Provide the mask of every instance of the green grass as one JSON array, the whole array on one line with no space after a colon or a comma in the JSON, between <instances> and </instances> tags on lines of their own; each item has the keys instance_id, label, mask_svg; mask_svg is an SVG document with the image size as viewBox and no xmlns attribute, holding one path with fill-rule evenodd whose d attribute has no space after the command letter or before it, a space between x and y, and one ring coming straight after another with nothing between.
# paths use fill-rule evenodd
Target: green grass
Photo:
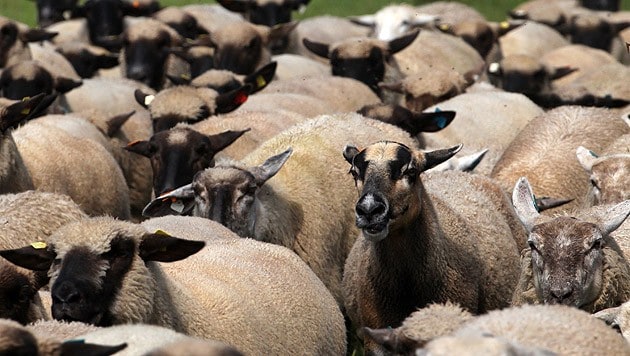
<instances>
[{"instance_id":1,"label":"green grass","mask_svg":"<svg viewBox=\"0 0 630 356\"><path fill-rule=\"evenodd\" d=\"M337 15L338 16L360 15L376 12L379 8L397 1L389 0L311 0L305 13L296 17L302 18L325 14ZM33 26L36 24L35 2L27 0L0 0L0 15L15 19ZM498 21L505 19L505 15L508 10L513 8L523 1L515 0L465 0L461 2L471 5L483 14L490 20ZM214 3L214 1L190 0L161 0L162 6L191 4L194 3ZM417 5L431 2L425 0L415 0L406 2ZM627 1L623 6L624 9L630 9L630 5Z\"/></svg>"}]
</instances>

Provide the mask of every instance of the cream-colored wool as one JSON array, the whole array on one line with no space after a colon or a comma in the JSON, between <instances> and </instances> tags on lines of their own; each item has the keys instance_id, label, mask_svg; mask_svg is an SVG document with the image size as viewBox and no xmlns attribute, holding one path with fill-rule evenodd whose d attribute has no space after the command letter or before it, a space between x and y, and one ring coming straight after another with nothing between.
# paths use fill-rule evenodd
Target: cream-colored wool
<instances>
[{"instance_id":1,"label":"cream-colored wool","mask_svg":"<svg viewBox=\"0 0 630 356\"><path fill-rule=\"evenodd\" d=\"M523 25L511 31L498 39L502 57L507 57L518 54L528 55L534 58L540 58L546 54L556 49L571 44L559 32L550 27L540 23L529 21Z\"/></svg>"},{"instance_id":2,"label":"cream-colored wool","mask_svg":"<svg viewBox=\"0 0 630 356\"><path fill-rule=\"evenodd\" d=\"M170 235L193 240L202 240L210 242L216 239L227 239L238 238L235 234L218 223L209 219L199 217L167 215L167 216L153 218L146 220L141 223L149 232L155 232L160 229Z\"/></svg>"},{"instance_id":3,"label":"cream-colored wool","mask_svg":"<svg viewBox=\"0 0 630 356\"><path fill-rule=\"evenodd\" d=\"M22 41L18 37L12 46L2 53L0 53L0 66L5 68L10 66L32 58L30 50L27 43ZM7 28L14 28L18 30L18 33L29 28L23 29L20 24L8 18L0 16L0 29Z\"/></svg>"},{"instance_id":4,"label":"cream-colored wool","mask_svg":"<svg viewBox=\"0 0 630 356\"><path fill-rule=\"evenodd\" d=\"M617 62L615 58L605 51L579 44L570 44L572 45L563 46L546 53L540 60L545 67L550 68L555 68L567 66L576 70L576 71L554 81L552 86L557 87L567 85L579 77L596 69L604 64Z\"/></svg>"},{"instance_id":5,"label":"cream-colored wool","mask_svg":"<svg viewBox=\"0 0 630 356\"><path fill-rule=\"evenodd\" d=\"M15 143L12 133L13 129L9 129L4 132L0 133L0 193L4 194L9 193L14 193L31 189L34 189L33 182ZM0 121L15 120L7 112L5 107L18 102L2 98L0 98Z\"/></svg>"},{"instance_id":6,"label":"cream-colored wool","mask_svg":"<svg viewBox=\"0 0 630 356\"><path fill-rule=\"evenodd\" d=\"M630 128L624 121L619 119L614 111L609 109L572 106L563 106L536 117L527 124L507 147L492 171L491 176L507 191L511 192L516 181L521 177L527 177L536 195L540 197L544 196L562 199L575 199L570 203L545 212L549 213L554 211L567 211L583 205L589 186L588 175L580 165L575 155L576 148L581 145L597 152L601 151L619 136L630 132Z\"/></svg>"},{"instance_id":7,"label":"cream-colored wool","mask_svg":"<svg viewBox=\"0 0 630 356\"><path fill-rule=\"evenodd\" d=\"M165 89L156 94L154 99L149 105L149 110L153 119L169 115L175 115L194 120L204 119L207 117L201 115L201 107L206 106L210 115L214 114L217 107L215 101L218 94L215 90L208 88L198 88L191 86L176 86L176 87Z\"/></svg>"},{"instance_id":8,"label":"cream-colored wool","mask_svg":"<svg viewBox=\"0 0 630 356\"><path fill-rule=\"evenodd\" d=\"M127 272L110 309L114 324L145 323L166 327L194 336L226 342L247 354L345 354L345 329L342 315L331 295L313 273L295 254L284 248L248 239L217 239L207 243L201 251L181 261L170 263L143 262L138 256L137 246L148 232L145 227L105 217L98 217L67 225L57 231L51 238L57 257L63 260L70 249L81 246L98 255L109 250L111 240L120 235L135 240L136 250L131 269ZM52 285L56 281L59 271L53 266L50 272ZM217 225L217 229L226 229Z\"/></svg>"}]
</instances>

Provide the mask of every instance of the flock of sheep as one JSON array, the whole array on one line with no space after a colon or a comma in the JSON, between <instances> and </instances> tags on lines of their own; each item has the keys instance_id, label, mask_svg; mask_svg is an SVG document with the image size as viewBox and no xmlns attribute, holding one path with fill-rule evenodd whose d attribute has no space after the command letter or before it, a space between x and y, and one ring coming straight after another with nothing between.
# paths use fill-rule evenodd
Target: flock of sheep
<instances>
[{"instance_id":1,"label":"flock of sheep","mask_svg":"<svg viewBox=\"0 0 630 356\"><path fill-rule=\"evenodd\" d=\"M222 0L217 3L164 8L155 0L37 0L38 28L0 17L0 353L16 355L466 355L630 355L630 146L630 94L629 73L630 12L619 11L620 1L530 0L511 10L504 22L494 23L463 3L439 1L420 6L394 3L372 14L347 18L326 15L291 22L291 14L308 6L309 0Z\"/></svg>"}]
</instances>

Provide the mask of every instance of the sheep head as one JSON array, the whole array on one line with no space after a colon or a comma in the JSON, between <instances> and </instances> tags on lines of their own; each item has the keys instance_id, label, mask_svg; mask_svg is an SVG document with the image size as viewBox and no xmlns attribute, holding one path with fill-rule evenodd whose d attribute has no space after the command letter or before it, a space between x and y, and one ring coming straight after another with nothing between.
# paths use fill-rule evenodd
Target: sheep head
<instances>
[{"instance_id":1,"label":"sheep head","mask_svg":"<svg viewBox=\"0 0 630 356\"><path fill-rule=\"evenodd\" d=\"M356 147L349 145L345 147L343 154L347 162L351 164L350 172L354 178L356 186L359 192L359 199L356 204L356 224L363 232L363 236L374 242L380 241L387 237L389 232L404 228L416 218L421 208L421 203L418 191L423 189L419 177L420 173L445 161L457 153L462 147L461 145L442 150L430 151L413 150L403 144L387 141L382 141L371 145L360 152Z\"/></svg>"},{"instance_id":2,"label":"sheep head","mask_svg":"<svg viewBox=\"0 0 630 356\"><path fill-rule=\"evenodd\" d=\"M271 27L283 23L291 22L292 12L298 10L302 13L311 0L218 0L218 4L231 11L241 13L249 21L255 24L267 26Z\"/></svg>"},{"instance_id":3,"label":"sheep head","mask_svg":"<svg viewBox=\"0 0 630 356\"><path fill-rule=\"evenodd\" d=\"M531 187L526 178L520 178L513 191L513 203L517 214L529 233L528 242L531 252L533 283L540 300L546 304L563 304L581 308L594 301L600 294L603 283L604 248L610 243L609 235L619 227L630 213L630 200L610 207L600 216L573 217L561 216L550 218L542 217L537 211Z\"/></svg>"},{"instance_id":4,"label":"sheep head","mask_svg":"<svg viewBox=\"0 0 630 356\"><path fill-rule=\"evenodd\" d=\"M615 154L598 157L595 153L581 146L576 149L577 158L582 166L590 175L590 180L591 186L589 194L594 205L617 203L630 199L630 154Z\"/></svg>"}]
</instances>

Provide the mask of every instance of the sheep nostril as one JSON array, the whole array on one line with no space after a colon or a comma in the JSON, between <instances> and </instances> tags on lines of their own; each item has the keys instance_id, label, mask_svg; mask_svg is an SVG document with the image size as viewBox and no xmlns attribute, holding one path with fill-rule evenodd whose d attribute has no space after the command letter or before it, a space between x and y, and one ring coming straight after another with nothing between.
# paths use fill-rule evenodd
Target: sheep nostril
<instances>
[{"instance_id":1,"label":"sheep nostril","mask_svg":"<svg viewBox=\"0 0 630 356\"><path fill-rule=\"evenodd\" d=\"M52 296L54 300L63 303L68 304L77 303L81 301L81 295L79 291L70 283L64 282L60 287L55 290Z\"/></svg>"},{"instance_id":2,"label":"sheep nostril","mask_svg":"<svg viewBox=\"0 0 630 356\"><path fill-rule=\"evenodd\" d=\"M564 301L565 300L571 296L573 292L573 288L571 287L566 287L564 288L556 288L551 290L550 292L552 296L556 300L560 302Z\"/></svg>"}]
</instances>

